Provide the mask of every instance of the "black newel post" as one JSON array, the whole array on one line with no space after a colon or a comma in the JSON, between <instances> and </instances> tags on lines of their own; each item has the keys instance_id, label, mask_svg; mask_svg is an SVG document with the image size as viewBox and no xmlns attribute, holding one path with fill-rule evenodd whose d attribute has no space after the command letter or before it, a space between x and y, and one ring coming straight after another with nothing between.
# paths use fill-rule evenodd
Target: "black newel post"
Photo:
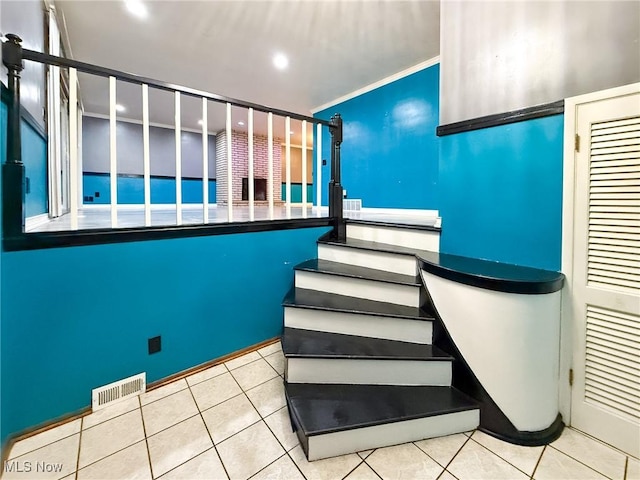
<instances>
[{"instance_id":1,"label":"black newel post","mask_svg":"<svg viewBox=\"0 0 640 480\"><path fill-rule=\"evenodd\" d=\"M342 240L346 239L346 225L344 220L343 207L343 188L341 184L341 163L340 151L343 133L343 123L340 114L336 114L331 117L330 133L332 138L331 159L331 179L329 183L329 216L334 220L334 228L333 235L335 239Z\"/></svg>"},{"instance_id":2,"label":"black newel post","mask_svg":"<svg viewBox=\"0 0 640 480\"><path fill-rule=\"evenodd\" d=\"M7 130L7 144L6 161L2 166L2 223L4 237L18 236L24 232L25 180L25 171L21 153L21 124L20 101L20 73L23 69L21 39L13 34L6 34L7 41L3 43L2 48L3 63L8 68L8 87L11 97L8 107Z\"/></svg>"}]
</instances>

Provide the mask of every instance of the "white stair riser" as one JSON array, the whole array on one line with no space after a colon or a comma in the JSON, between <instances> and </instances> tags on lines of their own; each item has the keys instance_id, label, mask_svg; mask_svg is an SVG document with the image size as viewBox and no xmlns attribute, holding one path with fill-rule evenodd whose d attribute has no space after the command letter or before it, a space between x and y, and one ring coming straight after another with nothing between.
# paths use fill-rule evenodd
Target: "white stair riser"
<instances>
[{"instance_id":1,"label":"white stair riser","mask_svg":"<svg viewBox=\"0 0 640 480\"><path fill-rule=\"evenodd\" d=\"M451 361L429 360L388 360L317 358L286 358L285 378L287 382L292 383L356 384L383 385L408 385L451 386L452 366Z\"/></svg>"},{"instance_id":2,"label":"white stair riser","mask_svg":"<svg viewBox=\"0 0 640 480\"><path fill-rule=\"evenodd\" d=\"M320 291L359 298L415 307L420 306L420 288L416 285L403 285L358 278L303 271L295 271L295 287L304 289Z\"/></svg>"},{"instance_id":3,"label":"white stair riser","mask_svg":"<svg viewBox=\"0 0 640 480\"><path fill-rule=\"evenodd\" d=\"M418 320L351 313L290 307L284 307L284 323L285 327L374 338L393 340L421 344L431 344L433 332L432 322L427 320Z\"/></svg>"},{"instance_id":4,"label":"white stair riser","mask_svg":"<svg viewBox=\"0 0 640 480\"><path fill-rule=\"evenodd\" d=\"M350 238L376 242L438 252L440 243L440 233L434 231L418 230L403 228L354 224L347 223L347 237Z\"/></svg>"},{"instance_id":5,"label":"white stair riser","mask_svg":"<svg viewBox=\"0 0 640 480\"><path fill-rule=\"evenodd\" d=\"M351 248L343 246L320 244L318 246L318 258L325 260L358 266L406 275L416 275L419 273L417 263L415 256Z\"/></svg>"},{"instance_id":6,"label":"white stair riser","mask_svg":"<svg viewBox=\"0 0 640 480\"><path fill-rule=\"evenodd\" d=\"M312 436L308 437L308 457L310 461L366 450L442 436L473 430L479 426L479 410L475 409L440 415L360 428L344 431Z\"/></svg>"}]
</instances>

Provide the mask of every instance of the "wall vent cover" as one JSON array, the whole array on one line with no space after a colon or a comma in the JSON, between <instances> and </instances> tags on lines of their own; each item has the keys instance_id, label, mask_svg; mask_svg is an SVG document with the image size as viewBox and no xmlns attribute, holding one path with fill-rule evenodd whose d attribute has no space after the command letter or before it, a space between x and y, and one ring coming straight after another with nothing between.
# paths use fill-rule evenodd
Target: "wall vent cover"
<instances>
[{"instance_id":1,"label":"wall vent cover","mask_svg":"<svg viewBox=\"0 0 640 480\"><path fill-rule=\"evenodd\" d=\"M101 387L92 390L92 410L95 411L135 395L138 395L146 391L146 373L141 373Z\"/></svg>"},{"instance_id":2,"label":"wall vent cover","mask_svg":"<svg viewBox=\"0 0 640 480\"><path fill-rule=\"evenodd\" d=\"M346 211L361 211L362 207L362 200L360 199L344 199L343 202L343 210Z\"/></svg>"}]
</instances>

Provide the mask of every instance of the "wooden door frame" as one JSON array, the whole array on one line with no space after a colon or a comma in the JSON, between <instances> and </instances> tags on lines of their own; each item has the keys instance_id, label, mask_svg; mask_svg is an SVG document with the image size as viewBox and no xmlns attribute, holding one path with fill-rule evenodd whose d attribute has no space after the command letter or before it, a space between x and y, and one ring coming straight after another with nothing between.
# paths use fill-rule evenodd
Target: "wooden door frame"
<instances>
[{"instance_id":1,"label":"wooden door frame","mask_svg":"<svg viewBox=\"0 0 640 480\"><path fill-rule=\"evenodd\" d=\"M581 332L575 331L573 319L573 286L574 248L575 174L576 150L575 152L576 116L578 106L594 102L631 94L640 90L640 83L632 84L577 96L566 99L564 113L563 179L562 246L561 268L566 278L565 285L563 289L560 346L559 409L566 424L571 425L571 399L572 391L569 382L569 376L573 363L573 348L575 336Z\"/></svg>"}]
</instances>

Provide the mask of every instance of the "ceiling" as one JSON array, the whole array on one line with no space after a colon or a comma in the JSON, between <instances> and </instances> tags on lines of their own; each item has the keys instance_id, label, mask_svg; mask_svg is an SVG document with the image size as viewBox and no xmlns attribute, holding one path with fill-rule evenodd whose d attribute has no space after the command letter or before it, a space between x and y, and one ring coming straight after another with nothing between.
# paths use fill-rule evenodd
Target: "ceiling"
<instances>
[{"instance_id":1,"label":"ceiling","mask_svg":"<svg viewBox=\"0 0 640 480\"><path fill-rule=\"evenodd\" d=\"M140 19L129 14L123 1L90 1L56 0L55 6L65 25L72 58L79 60L251 102L308 115L312 109L438 55L440 3L436 1L369 0L223 1L145 1L149 17ZM108 81L102 78L80 75L82 101L86 112L108 115ZM174 99L170 93L150 90L150 114L152 122L174 125ZM141 119L141 88L135 85L117 82L117 101L128 109L120 116ZM202 110L199 99L182 97L182 127L197 129ZM209 103L209 131L218 131L224 128L224 105ZM282 71L273 68L272 57L279 51L289 57L289 67ZM234 108L233 123L239 130L238 121L246 120L246 111ZM258 116L255 129L261 131L266 127L266 116ZM277 121L276 136L284 135L283 121ZM299 141L300 123L293 121L292 130Z\"/></svg>"}]
</instances>

